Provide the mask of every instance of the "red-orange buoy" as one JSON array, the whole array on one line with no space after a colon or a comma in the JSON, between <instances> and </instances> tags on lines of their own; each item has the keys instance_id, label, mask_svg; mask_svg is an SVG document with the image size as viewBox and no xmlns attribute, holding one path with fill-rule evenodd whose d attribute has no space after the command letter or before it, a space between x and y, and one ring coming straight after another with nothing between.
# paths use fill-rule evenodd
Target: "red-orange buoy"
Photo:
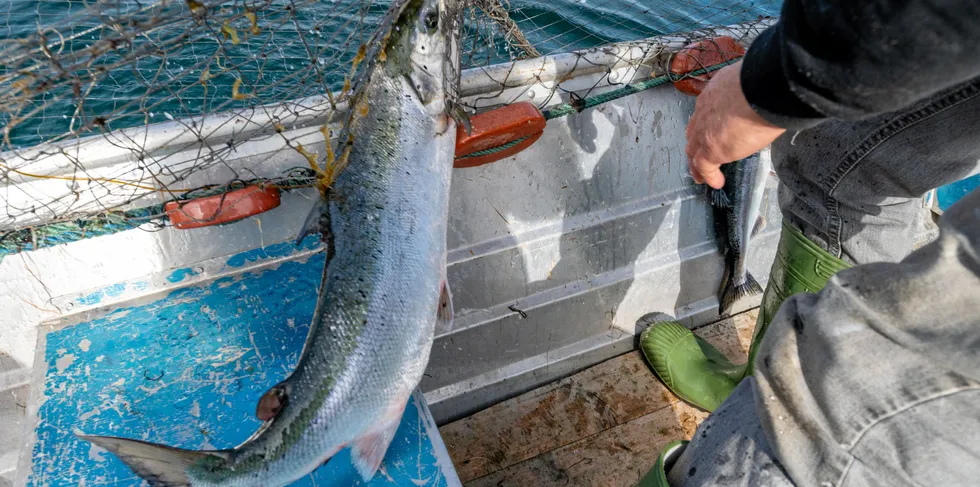
<instances>
[{"instance_id":1,"label":"red-orange buoy","mask_svg":"<svg viewBox=\"0 0 980 487\"><path fill-rule=\"evenodd\" d=\"M222 194L183 201L172 201L165 204L165 210L173 225L179 229L189 229L217 225L234 222L269 210L279 206L281 201L279 188L271 187L250 186Z\"/></svg>"},{"instance_id":2,"label":"red-orange buoy","mask_svg":"<svg viewBox=\"0 0 980 487\"><path fill-rule=\"evenodd\" d=\"M670 70L674 75L685 75L693 71L729 61L744 55L745 49L729 36L722 36L716 38L703 40L689 45L675 55L671 63ZM701 75L688 77L674 82L674 86L683 93L696 96L702 91L715 72L711 72Z\"/></svg>"},{"instance_id":3,"label":"red-orange buoy","mask_svg":"<svg viewBox=\"0 0 980 487\"><path fill-rule=\"evenodd\" d=\"M461 168L480 166L515 155L531 145L542 135L546 122L545 118L535 105L529 102L520 102L469 117L472 132L468 135L462 126L457 128L455 159L454 167Z\"/></svg>"}]
</instances>

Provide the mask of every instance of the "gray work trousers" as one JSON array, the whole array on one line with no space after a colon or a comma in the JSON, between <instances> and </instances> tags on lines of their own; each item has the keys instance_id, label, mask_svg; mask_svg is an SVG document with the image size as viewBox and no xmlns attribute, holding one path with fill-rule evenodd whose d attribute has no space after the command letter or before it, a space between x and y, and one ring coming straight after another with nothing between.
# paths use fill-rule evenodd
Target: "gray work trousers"
<instances>
[{"instance_id":1,"label":"gray work trousers","mask_svg":"<svg viewBox=\"0 0 980 487\"><path fill-rule=\"evenodd\" d=\"M927 191L977 172L980 159L980 79L945 91L906 110L858 122L828 122L796 134L787 134L773 144L773 161L779 179L782 216L830 253L859 266L837 273L820 293L796 295L785 302L773 320L756 356L756 375L743 381L723 405L707 418L667 473L672 486L971 486L980 485L980 190L973 192L944 213L937 228L920 200Z\"/></svg>"}]
</instances>

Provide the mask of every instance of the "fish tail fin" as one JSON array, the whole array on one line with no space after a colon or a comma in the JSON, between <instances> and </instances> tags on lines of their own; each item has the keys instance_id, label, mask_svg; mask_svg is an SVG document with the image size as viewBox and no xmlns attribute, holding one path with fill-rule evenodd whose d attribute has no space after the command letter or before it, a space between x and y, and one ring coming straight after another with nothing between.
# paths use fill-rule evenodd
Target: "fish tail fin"
<instances>
[{"instance_id":1,"label":"fish tail fin","mask_svg":"<svg viewBox=\"0 0 980 487\"><path fill-rule=\"evenodd\" d=\"M186 450L135 440L104 436L77 435L82 439L90 442L114 454L125 464L153 487L188 487L192 484L186 470L191 466L208 457L214 457L224 460L228 458L228 451L200 451Z\"/></svg>"},{"instance_id":2,"label":"fish tail fin","mask_svg":"<svg viewBox=\"0 0 980 487\"><path fill-rule=\"evenodd\" d=\"M709 188L709 198L712 206L719 208L730 208L732 204L730 199L724 190L719 189L715 189Z\"/></svg>"},{"instance_id":3,"label":"fish tail fin","mask_svg":"<svg viewBox=\"0 0 980 487\"><path fill-rule=\"evenodd\" d=\"M763 289L750 273L745 272L744 279L742 282L738 282L734 279L729 279L723 291L720 303L722 314L727 314L735 303L744 298L758 295L763 293Z\"/></svg>"},{"instance_id":4,"label":"fish tail fin","mask_svg":"<svg viewBox=\"0 0 980 487\"><path fill-rule=\"evenodd\" d=\"M395 414L391 414L380 424L356 440L352 447L351 456L354 466L365 482L370 481L378 470L401 421L403 408Z\"/></svg>"}]
</instances>

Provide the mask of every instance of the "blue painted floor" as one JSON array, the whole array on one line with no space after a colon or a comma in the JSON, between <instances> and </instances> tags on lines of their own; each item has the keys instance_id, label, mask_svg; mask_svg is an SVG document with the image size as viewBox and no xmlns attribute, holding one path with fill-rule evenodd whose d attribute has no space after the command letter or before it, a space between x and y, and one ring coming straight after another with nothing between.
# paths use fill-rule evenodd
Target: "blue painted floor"
<instances>
[{"instance_id":1,"label":"blue painted floor","mask_svg":"<svg viewBox=\"0 0 980 487\"><path fill-rule=\"evenodd\" d=\"M937 193L938 203L941 210L945 211L959 200L980 186L980 173L954 183L938 188Z\"/></svg>"},{"instance_id":2,"label":"blue painted floor","mask_svg":"<svg viewBox=\"0 0 980 487\"><path fill-rule=\"evenodd\" d=\"M140 485L140 479L111 454L76 438L72 432L129 437L191 449L231 448L243 441L261 425L254 415L257 398L291 371L300 354L313 311L324 257L320 252L304 262L287 262L272 270L247 273L172 292L164 299L144 305L117 309L104 316L48 333L43 353L45 370L44 400L39 409L29 486ZM420 393L408 405L400 427L380 471L368 485L447 486L459 483ZM349 451L345 451L294 486L362 485L350 462ZM235 256L227 264L236 266Z\"/></svg>"}]
</instances>

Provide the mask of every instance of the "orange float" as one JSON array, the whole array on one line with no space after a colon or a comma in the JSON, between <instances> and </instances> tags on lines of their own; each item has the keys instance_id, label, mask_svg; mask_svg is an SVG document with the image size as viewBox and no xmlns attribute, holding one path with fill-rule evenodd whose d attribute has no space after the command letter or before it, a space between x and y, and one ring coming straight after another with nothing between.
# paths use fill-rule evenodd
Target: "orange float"
<instances>
[{"instance_id":1,"label":"orange float","mask_svg":"<svg viewBox=\"0 0 980 487\"><path fill-rule=\"evenodd\" d=\"M735 59L745 55L745 49L732 38L728 36L721 36L716 38L702 40L687 46L675 55L670 66L671 74L683 76L691 72ZM674 82L674 87L683 93L694 96L700 94L715 72L715 71L695 76L686 76L682 79Z\"/></svg>"},{"instance_id":2,"label":"orange float","mask_svg":"<svg viewBox=\"0 0 980 487\"><path fill-rule=\"evenodd\" d=\"M546 122L544 116L532 102L520 102L469 117L472 131L469 135L462 126L457 127L457 132L454 167L459 168L474 167L490 163L515 155L530 146L542 135Z\"/></svg>"},{"instance_id":3,"label":"orange float","mask_svg":"<svg viewBox=\"0 0 980 487\"><path fill-rule=\"evenodd\" d=\"M262 187L253 185L227 193L182 201L176 201L166 202L164 209L175 228L182 229L190 229L224 224L234 222L270 210L279 206L281 201L279 189L274 187Z\"/></svg>"}]
</instances>

